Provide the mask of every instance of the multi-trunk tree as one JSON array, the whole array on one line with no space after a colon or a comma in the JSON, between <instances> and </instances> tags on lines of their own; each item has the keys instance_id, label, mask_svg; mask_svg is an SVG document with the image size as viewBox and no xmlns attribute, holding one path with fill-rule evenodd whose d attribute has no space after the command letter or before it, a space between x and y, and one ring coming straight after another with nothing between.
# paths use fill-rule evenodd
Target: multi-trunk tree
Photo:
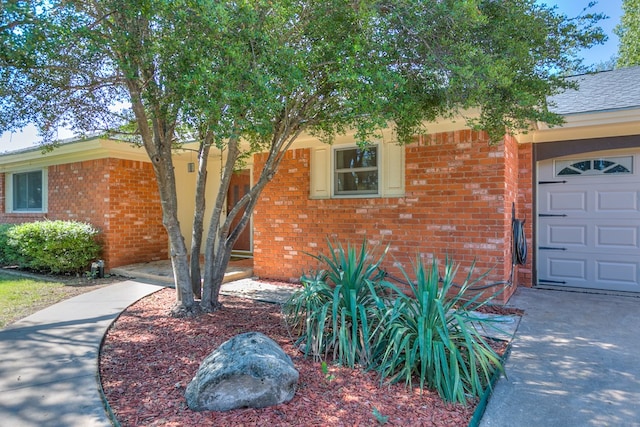
<instances>
[{"instance_id":1,"label":"multi-trunk tree","mask_svg":"<svg viewBox=\"0 0 640 427\"><path fill-rule=\"evenodd\" d=\"M433 119L480 111L468 124L487 131L495 141L508 132L526 129L533 120L558 125L560 118L548 112L545 98L570 84L560 78L563 71L577 68L576 51L602 40L603 34L594 24L602 17L590 14L574 20L532 0L347 0L241 0L232 2L200 0L3 1L0 12L0 131L14 130L33 122L40 128L46 142L51 142L52 131L61 126L73 128L79 135L97 130L112 134L132 132L147 153L155 171L163 209L163 222L169 237L177 293L175 315L188 315L217 309L219 291L235 240L248 221L261 191L275 175L285 152L302 132L309 132L330 143L334 135L353 129L360 144L387 126L393 127L398 143L404 143ZM197 142L199 163L191 249L180 232L172 151L188 140ZM249 193L225 217L223 207L232 172L256 151L269 154ZM206 163L211 150L223 151L225 162L208 230L204 230ZM201 271L197 256L204 245L205 269Z\"/></svg>"}]
</instances>

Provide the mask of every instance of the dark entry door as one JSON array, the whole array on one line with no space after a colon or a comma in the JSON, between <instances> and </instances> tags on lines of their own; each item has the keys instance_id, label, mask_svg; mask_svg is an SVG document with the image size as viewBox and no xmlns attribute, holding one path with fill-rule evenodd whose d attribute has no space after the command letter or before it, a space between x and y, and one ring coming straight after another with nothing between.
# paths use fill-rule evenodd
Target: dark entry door
<instances>
[{"instance_id":1,"label":"dark entry door","mask_svg":"<svg viewBox=\"0 0 640 427\"><path fill-rule=\"evenodd\" d=\"M249 192L251 183L250 169L235 172L232 176L227 196L227 215L235 205L243 196ZM249 222L240 235L233 248L233 250L246 252L251 252L251 225ZM236 217L232 223L232 229L236 226L242 216L242 211Z\"/></svg>"}]
</instances>

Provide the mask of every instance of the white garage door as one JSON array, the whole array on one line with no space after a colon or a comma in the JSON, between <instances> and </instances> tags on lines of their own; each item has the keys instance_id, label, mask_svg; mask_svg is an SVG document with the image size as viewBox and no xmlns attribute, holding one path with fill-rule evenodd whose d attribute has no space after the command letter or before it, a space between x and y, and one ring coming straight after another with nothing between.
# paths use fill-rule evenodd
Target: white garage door
<instances>
[{"instance_id":1,"label":"white garage door","mask_svg":"<svg viewBox=\"0 0 640 427\"><path fill-rule=\"evenodd\" d=\"M626 151L605 155L601 152L539 162L538 175L538 225L537 272L539 285L571 287L621 291L640 292L640 153Z\"/></svg>"}]
</instances>

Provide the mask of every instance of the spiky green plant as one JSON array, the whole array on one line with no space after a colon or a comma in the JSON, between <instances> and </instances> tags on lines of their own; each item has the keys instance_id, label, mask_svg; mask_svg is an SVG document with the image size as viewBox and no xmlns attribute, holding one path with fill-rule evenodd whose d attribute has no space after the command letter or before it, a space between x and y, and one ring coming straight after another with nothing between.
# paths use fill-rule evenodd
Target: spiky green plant
<instances>
[{"instance_id":1,"label":"spiky green plant","mask_svg":"<svg viewBox=\"0 0 640 427\"><path fill-rule=\"evenodd\" d=\"M392 382L404 381L410 386L414 378L418 378L421 391L425 387L436 390L445 401L466 403L469 397L482 395L495 369L503 370L500 358L472 324L480 325L491 321L485 317L475 316L471 310L485 303L478 294L474 297L468 298L469 289L474 282L470 280L472 268L464 283L458 287L453 283L457 268L447 259L441 280L436 259L431 266L428 270L420 260L415 265L415 280L410 280L407 274L403 273L409 285L409 291L400 293L382 321L384 325L378 337L377 347L381 357L377 368L383 380L388 379Z\"/></svg>"},{"instance_id":2,"label":"spiky green plant","mask_svg":"<svg viewBox=\"0 0 640 427\"><path fill-rule=\"evenodd\" d=\"M351 367L357 364L367 367L371 362L373 335L377 328L380 317L379 312L386 307L384 299L384 281L378 268L386 253L386 249L376 257L376 248L370 249L364 240L359 250L350 244L345 248L340 243L332 244L328 241L329 255L311 255L325 267L320 274L302 277L303 288L292 296L283 308L286 321L294 332L299 336L298 345L303 345L305 352L318 360L330 355L335 362Z\"/></svg>"}]
</instances>

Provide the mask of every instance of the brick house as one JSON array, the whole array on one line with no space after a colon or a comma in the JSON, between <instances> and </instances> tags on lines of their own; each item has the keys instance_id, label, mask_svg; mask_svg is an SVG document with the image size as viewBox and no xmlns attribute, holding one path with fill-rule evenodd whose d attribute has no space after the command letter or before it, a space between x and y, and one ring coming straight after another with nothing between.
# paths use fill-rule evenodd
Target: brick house
<instances>
[{"instance_id":1,"label":"brick house","mask_svg":"<svg viewBox=\"0 0 640 427\"><path fill-rule=\"evenodd\" d=\"M105 263L109 267L151 260L168 258L168 246L166 234L161 222L161 206L151 165L138 150L112 141L94 139L86 142L63 144L51 153L44 154L38 149L29 149L3 155L0 159L0 223L19 223L44 219L59 220L75 220L91 223L101 231Z\"/></svg>"},{"instance_id":2,"label":"brick house","mask_svg":"<svg viewBox=\"0 0 640 427\"><path fill-rule=\"evenodd\" d=\"M580 80L580 91L567 91L553 98L553 109L565 117L565 125L553 129L537 123L529 133L505 137L501 144L489 145L486 134L467 129L461 121L445 121L428 124L429 135L417 135L411 144L402 147L394 144L392 132L385 132L369 151L359 151L351 135L340 136L331 147L309 136L302 136L287 154L275 179L266 187L256 208L246 240L236 249L254 255L254 272L258 277L297 280L302 272L314 267L312 258L304 254L325 251L327 237L359 244L364 239L391 245L386 267L392 273L398 263L408 268L418 255L425 260L448 256L461 265L461 277L475 261L477 273L490 270L483 284L506 283L505 301L517 286L548 286L640 292L640 84L640 66L573 78ZM167 257L167 238L162 228L159 203L152 170L142 151L117 141L99 140L66 144L43 157L36 149L0 155L0 222L19 222L43 217L89 221L103 230L107 267ZM46 192L40 210L13 207L15 182L39 171ZM525 265L512 266L512 212L524 222L529 254ZM189 188L195 181L189 152L176 154L176 174L180 188ZM236 199L259 172L265 156L258 154L229 195L229 200ZM182 232L188 240L193 201L188 192L180 192ZM216 188L217 170L212 170L210 188ZM222 163L215 159L209 163L214 167Z\"/></svg>"},{"instance_id":3,"label":"brick house","mask_svg":"<svg viewBox=\"0 0 640 427\"><path fill-rule=\"evenodd\" d=\"M329 147L302 140L298 148L290 151L275 180L266 188L254 213L253 248L255 274L259 276L295 279L310 263L304 252L316 253L324 247L327 236L338 236L341 241L361 242L363 238L391 245L388 269L392 270L394 261L410 268L417 255L426 260L434 256L441 260L448 256L461 265L462 274L475 260L477 273L490 271L483 284L512 282L502 297L505 301L517 286L567 287L640 292L640 83L640 66L578 77L581 89L563 92L552 99L554 110L566 117L564 126L551 129L539 123L527 134L506 137L501 144L490 146L486 134L466 129L461 123L443 122L428 125L429 134L416 136L412 144L402 147L394 146L391 133L376 142L375 162L357 162L359 150L347 136ZM515 267L512 277L512 207L517 218L524 219L529 255L525 265ZM355 173L363 184L345 183ZM255 165L258 169L264 158L256 155ZM378 186L367 186L371 174Z\"/></svg>"},{"instance_id":4,"label":"brick house","mask_svg":"<svg viewBox=\"0 0 640 427\"><path fill-rule=\"evenodd\" d=\"M79 141L75 140L63 141L52 151L44 153L38 147L20 150L0 155L0 223L19 223L46 219L55 220L75 220L90 223L99 229L103 247L103 258L107 269L135 263L169 259L169 247L167 234L162 224L162 214L159 194L152 166L144 150L127 142L100 138ZM186 151L175 154L176 181L178 188L194 188L196 177L193 166L195 160L192 152ZM178 191L178 200L181 210L179 219L186 239L190 238L194 201L190 192ZM219 186L219 173L209 173L208 187L213 189ZM220 155L213 154L211 161L213 169L220 164Z\"/></svg>"}]
</instances>

